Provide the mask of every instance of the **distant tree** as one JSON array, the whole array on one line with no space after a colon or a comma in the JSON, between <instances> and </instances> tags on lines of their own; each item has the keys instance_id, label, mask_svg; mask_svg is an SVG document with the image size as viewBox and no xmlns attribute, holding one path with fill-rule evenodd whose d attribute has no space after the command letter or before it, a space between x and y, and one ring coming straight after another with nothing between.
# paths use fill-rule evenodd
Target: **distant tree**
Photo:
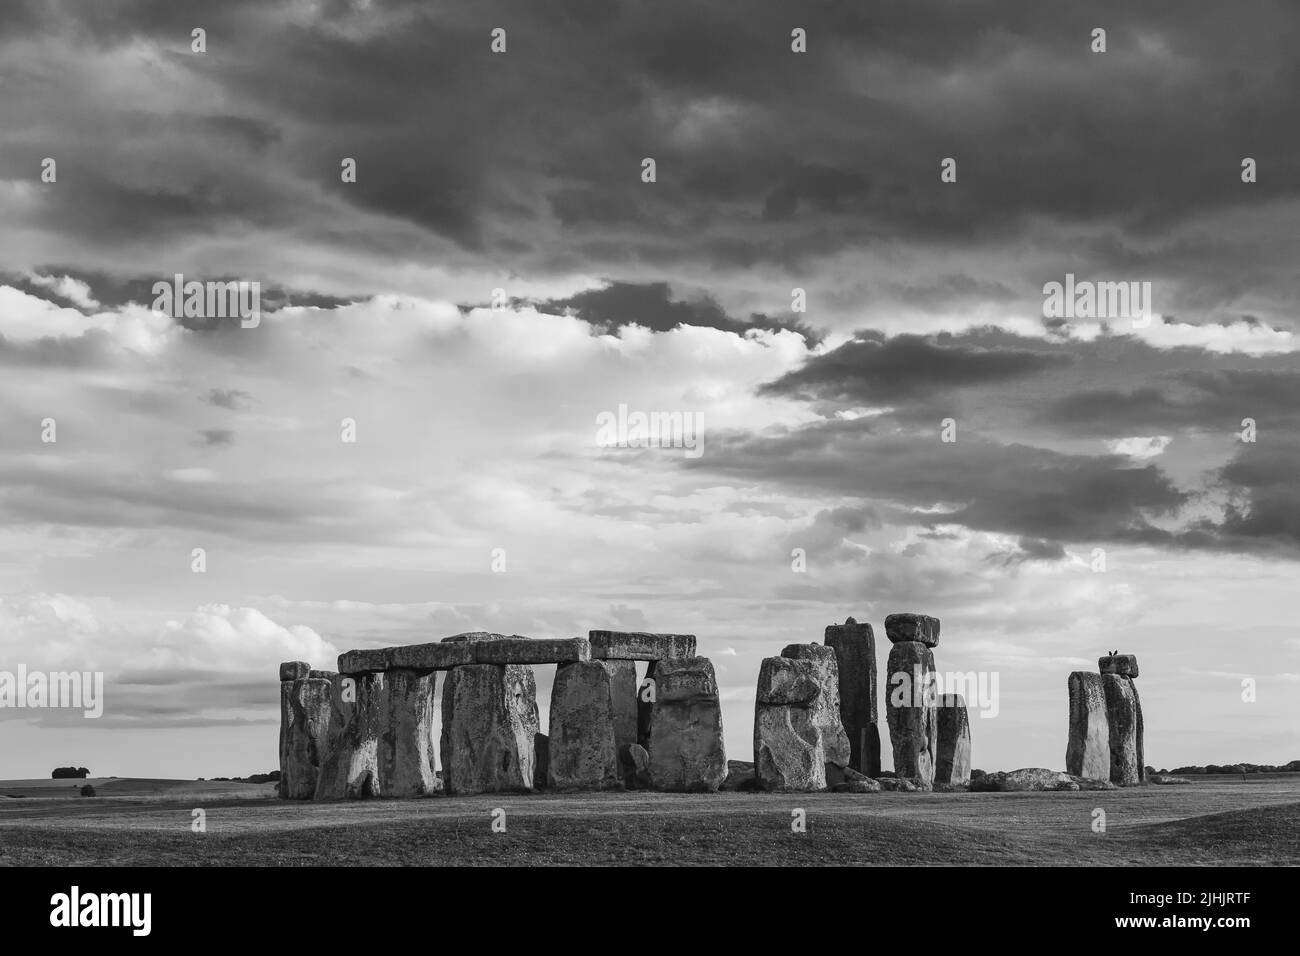
<instances>
[{"instance_id":1,"label":"distant tree","mask_svg":"<svg viewBox=\"0 0 1300 956\"><path fill-rule=\"evenodd\" d=\"M52 773L52 779L75 779L79 778L83 779L89 776L89 770L85 768L69 767L56 767Z\"/></svg>"},{"instance_id":2,"label":"distant tree","mask_svg":"<svg viewBox=\"0 0 1300 956\"><path fill-rule=\"evenodd\" d=\"M81 787L79 792L82 797L93 797L97 795L95 789L91 784L86 784Z\"/></svg>"}]
</instances>

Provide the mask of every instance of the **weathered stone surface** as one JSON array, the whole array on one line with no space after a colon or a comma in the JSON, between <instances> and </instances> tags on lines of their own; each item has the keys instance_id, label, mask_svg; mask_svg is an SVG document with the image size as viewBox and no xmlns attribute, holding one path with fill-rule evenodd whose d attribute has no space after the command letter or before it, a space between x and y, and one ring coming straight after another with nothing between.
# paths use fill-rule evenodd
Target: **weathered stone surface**
<instances>
[{"instance_id":1,"label":"weathered stone surface","mask_svg":"<svg viewBox=\"0 0 1300 956\"><path fill-rule=\"evenodd\" d=\"M353 699L344 701L340 692L339 711L342 715L342 726L337 738L331 733L332 745L321 767L315 795L316 800L365 798L383 796L379 756L379 741L388 730L389 709L386 698L386 675L381 672L340 676L339 686L351 688L348 693Z\"/></svg>"},{"instance_id":2,"label":"weathered stone surface","mask_svg":"<svg viewBox=\"0 0 1300 956\"><path fill-rule=\"evenodd\" d=\"M446 637L441 639L440 643L450 643L454 644L504 640L512 637L520 639L521 635L506 635L494 632L478 631L472 631Z\"/></svg>"},{"instance_id":3,"label":"weathered stone surface","mask_svg":"<svg viewBox=\"0 0 1300 956\"><path fill-rule=\"evenodd\" d=\"M351 650L338 655L338 671L343 674L356 675L368 673L382 672L388 668L387 648L382 648Z\"/></svg>"},{"instance_id":4,"label":"weathered stone surface","mask_svg":"<svg viewBox=\"0 0 1300 956\"><path fill-rule=\"evenodd\" d=\"M810 705L813 721L821 731L824 760L846 765L851 762L851 748L850 741L843 727L840 714L839 677L837 658L835 650L827 646L814 644L791 644L782 649L782 657L799 660L808 660L812 662L821 693Z\"/></svg>"},{"instance_id":5,"label":"weathered stone surface","mask_svg":"<svg viewBox=\"0 0 1300 956\"><path fill-rule=\"evenodd\" d=\"M441 751L445 790L450 794L530 790L534 787L535 737L539 731L535 675L528 665L472 664L449 670L442 698L442 726Z\"/></svg>"},{"instance_id":6,"label":"weathered stone surface","mask_svg":"<svg viewBox=\"0 0 1300 956\"><path fill-rule=\"evenodd\" d=\"M534 789L541 790L547 788L549 772L549 735L538 732L534 737Z\"/></svg>"},{"instance_id":7,"label":"weathered stone surface","mask_svg":"<svg viewBox=\"0 0 1300 956\"><path fill-rule=\"evenodd\" d=\"M588 640L583 638L551 639L508 638L500 640L472 642L477 664L561 664L580 661L589 661L591 657L591 648Z\"/></svg>"},{"instance_id":8,"label":"weathered stone surface","mask_svg":"<svg viewBox=\"0 0 1300 956\"><path fill-rule=\"evenodd\" d=\"M638 740L638 731L636 662L632 660L605 660L599 662L609 676L609 690L616 750L620 752L625 745L636 744Z\"/></svg>"},{"instance_id":9,"label":"weathered stone surface","mask_svg":"<svg viewBox=\"0 0 1300 956\"><path fill-rule=\"evenodd\" d=\"M826 789L825 760L821 732L814 722L811 710L806 707L758 704L756 708L754 730L755 773L759 789L771 791L818 791Z\"/></svg>"},{"instance_id":10,"label":"weathered stone surface","mask_svg":"<svg viewBox=\"0 0 1300 956\"><path fill-rule=\"evenodd\" d=\"M1067 774L1070 780L1078 785L1078 789L1086 791L1103 790L1115 790L1120 789L1108 780L1089 778L1072 774Z\"/></svg>"},{"instance_id":11,"label":"weathered stone surface","mask_svg":"<svg viewBox=\"0 0 1300 956\"><path fill-rule=\"evenodd\" d=\"M307 676L311 678L333 680L337 675L337 671L319 670L313 669L308 672Z\"/></svg>"},{"instance_id":12,"label":"weathered stone surface","mask_svg":"<svg viewBox=\"0 0 1300 956\"><path fill-rule=\"evenodd\" d=\"M1139 780L1143 783L1147 782L1148 772L1145 764L1144 743L1144 734L1143 713L1136 683L1130 679L1136 714L1136 761L1139 773Z\"/></svg>"},{"instance_id":13,"label":"weathered stone surface","mask_svg":"<svg viewBox=\"0 0 1300 956\"><path fill-rule=\"evenodd\" d=\"M1110 756L1109 727L1102 675L1090 672L1076 671L1068 676L1069 710L1069 726L1066 756L1066 771L1072 775L1101 780L1110 780Z\"/></svg>"},{"instance_id":14,"label":"weathered stone surface","mask_svg":"<svg viewBox=\"0 0 1300 956\"><path fill-rule=\"evenodd\" d=\"M663 634L640 632L624 632L605 630L591 630L589 634L592 657L596 659L622 659L651 661L692 658L696 655L696 636L686 634Z\"/></svg>"},{"instance_id":15,"label":"weathered stone surface","mask_svg":"<svg viewBox=\"0 0 1300 956\"><path fill-rule=\"evenodd\" d=\"M756 695L757 704L764 705L795 706L809 709L822 693L822 684L814 663L810 661L800 661L790 657L767 657L761 662Z\"/></svg>"},{"instance_id":16,"label":"weathered stone surface","mask_svg":"<svg viewBox=\"0 0 1300 956\"><path fill-rule=\"evenodd\" d=\"M1154 774L1149 776L1148 782L1157 785L1172 785L1189 784L1193 781L1187 778L1165 774Z\"/></svg>"},{"instance_id":17,"label":"weathered stone surface","mask_svg":"<svg viewBox=\"0 0 1300 956\"><path fill-rule=\"evenodd\" d=\"M557 669L550 706L548 788L556 790L592 790L615 789L621 786L614 732L614 717L611 702L609 673L598 660L563 664Z\"/></svg>"},{"instance_id":18,"label":"weathered stone surface","mask_svg":"<svg viewBox=\"0 0 1300 956\"><path fill-rule=\"evenodd\" d=\"M966 792L971 789L971 785L969 781L958 783L944 783L936 781L933 785L933 792L940 793Z\"/></svg>"},{"instance_id":19,"label":"weathered stone surface","mask_svg":"<svg viewBox=\"0 0 1300 956\"><path fill-rule=\"evenodd\" d=\"M1102 656L1098 661L1100 674L1114 674L1134 678L1139 676L1138 662L1135 655L1123 654Z\"/></svg>"},{"instance_id":20,"label":"weathered stone surface","mask_svg":"<svg viewBox=\"0 0 1300 956\"><path fill-rule=\"evenodd\" d=\"M648 752L650 742L651 720L653 712L653 697L656 684L655 675L657 662L652 661L648 664L645 676L638 687L637 702L637 738L636 742Z\"/></svg>"},{"instance_id":21,"label":"weathered stone surface","mask_svg":"<svg viewBox=\"0 0 1300 956\"><path fill-rule=\"evenodd\" d=\"M720 704L713 666L706 657L658 660L655 673L655 700L652 708L649 751L651 780L656 789L668 791L716 791L725 778L727 771Z\"/></svg>"},{"instance_id":22,"label":"weathered stone surface","mask_svg":"<svg viewBox=\"0 0 1300 956\"><path fill-rule=\"evenodd\" d=\"M330 696L332 688L330 680L303 678L281 681L281 724L279 745L280 761L279 794L286 799L311 799L315 793L321 765L326 759L332 713Z\"/></svg>"},{"instance_id":23,"label":"weathered stone surface","mask_svg":"<svg viewBox=\"0 0 1300 956\"><path fill-rule=\"evenodd\" d=\"M969 784L971 765L971 745L969 717L964 697L954 694L945 694L938 697L936 715L936 762L934 780L935 786L964 787Z\"/></svg>"},{"instance_id":24,"label":"weathered stone surface","mask_svg":"<svg viewBox=\"0 0 1300 956\"><path fill-rule=\"evenodd\" d=\"M384 696L388 709L386 729L379 742L380 791L384 797L409 797L433 794L442 788L436 773L433 732L436 673L399 668L385 671Z\"/></svg>"},{"instance_id":25,"label":"weathered stone surface","mask_svg":"<svg viewBox=\"0 0 1300 956\"><path fill-rule=\"evenodd\" d=\"M653 784L650 776L650 760L648 752L638 744L624 744L619 751L619 764L625 787L630 790L648 790Z\"/></svg>"},{"instance_id":26,"label":"weathered stone surface","mask_svg":"<svg viewBox=\"0 0 1300 956\"><path fill-rule=\"evenodd\" d=\"M829 761L825 764L825 778L828 787L834 788L835 785L856 780L871 779L850 767Z\"/></svg>"},{"instance_id":27,"label":"weathered stone surface","mask_svg":"<svg viewBox=\"0 0 1300 956\"><path fill-rule=\"evenodd\" d=\"M1081 790L1080 784L1074 781L1068 774L1043 768L1023 768L1009 772L995 772L971 778L970 789L977 792L1012 792Z\"/></svg>"},{"instance_id":28,"label":"weathered stone surface","mask_svg":"<svg viewBox=\"0 0 1300 956\"><path fill-rule=\"evenodd\" d=\"M1109 779L1114 783L1121 786L1139 785L1142 781L1144 770L1139 754L1138 733L1139 704L1133 679L1115 674L1102 674L1101 679L1104 692L1109 733L1110 770Z\"/></svg>"},{"instance_id":29,"label":"weathered stone surface","mask_svg":"<svg viewBox=\"0 0 1300 956\"><path fill-rule=\"evenodd\" d=\"M909 612L888 615L885 620L886 637L893 643L908 642L920 642L931 648L938 644L940 632L940 620L934 617Z\"/></svg>"},{"instance_id":30,"label":"weathered stone surface","mask_svg":"<svg viewBox=\"0 0 1300 956\"><path fill-rule=\"evenodd\" d=\"M450 643L436 642L392 647L386 649L386 661L389 668L402 668L423 671L447 670L455 666L459 666L476 662L475 649L467 643Z\"/></svg>"},{"instance_id":31,"label":"weathered stone surface","mask_svg":"<svg viewBox=\"0 0 1300 956\"><path fill-rule=\"evenodd\" d=\"M279 678L281 682L292 681L309 677L310 675L310 666L307 662L297 661L281 662L279 669Z\"/></svg>"},{"instance_id":32,"label":"weathered stone surface","mask_svg":"<svg viewBox=\"0 0 1300 956\"><path fill-rule=\"evenodd\" d=\"M835 784L831 789L835 792L861 793L880 792L883 788L879 782L871 778L861 777L863 778L850 780Z\"/></svg>"},{"instance_id":33,"label":"weathered stone surface","mask_svg":"<svg viewBox=\"0 0 1300 956\"><path fill-rule=\"evenodd\" d=\"M897 792L917 792L922 789L912 778L883 777L876 780L877 783L882 791Z\"/></svg>"},{"instance_id":34,"label":"weathered stone surface","mask_svg":"<svg viewBox=\"0 0 1300 956\"><path fill-rule=\"evenodd\" d=\"M930 648L921 642L907 641L893 644L888 658L886 688L886 712L892 747L895 773L900 777L916 778L932 785L935 774L937 739L936 695L934 685L934 660Z\"/></svg>"},{"instance_id":35,"label":"weathered stone surface","mask_svg":"<svg viewBox=\"0 0 1300 956\"><path fill-rule=\"evenodd\" d=\"M839 672L839 690L841 723L850 743L850 765L872 778L880 773L880 762L877 693L877 670L874 632L870 623L858 623L850 616L843 625L830 625L825 628L824 643L835 650Z\"/></svg>"}]
</instances>

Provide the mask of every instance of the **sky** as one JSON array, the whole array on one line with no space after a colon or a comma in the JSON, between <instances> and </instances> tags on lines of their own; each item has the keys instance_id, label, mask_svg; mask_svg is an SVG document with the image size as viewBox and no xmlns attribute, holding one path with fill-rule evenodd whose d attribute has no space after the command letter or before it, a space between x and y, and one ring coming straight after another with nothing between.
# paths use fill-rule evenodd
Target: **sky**
<instances>
[{"instance_id":1,"label":"sky","mask_svg":"<svg viewBox=\"0 0 1300 956\"><path fill-rule=\"evenodd\" d=\"M343 649L429 641L470 629L564 638L599 628L694 633L719 674L728 756L751 760L754 688L761 660L851 617L874 623L883 675L886 614L914 610L943 620L937 670L998 675L998 714L972 718L972 764L984 770L1064 766L1068 675L1113 649L1138 655L1148 762L1155 767L1300 758L1300 633L1290 601L1300 562L1300 132L1300 13L1291 2L1008 3L550 0L545 4L384 0L127 0L112 4L10 1L0 13L0 670L103 671L104 714L0 708L0 778L38 777L69 763L102 775L204 778L265 772L277 766L278 662L301 659L328 669ZM172 316L156 306L153 284L176 276L261 283L261 321ZM1045 285L1077 281L1150 283L1149 315L1049 315ZM608 447L596 423L621 409L691 415L699 447ZM554 668L537 668L543 713Z\"/></svg>"}]
</instances>

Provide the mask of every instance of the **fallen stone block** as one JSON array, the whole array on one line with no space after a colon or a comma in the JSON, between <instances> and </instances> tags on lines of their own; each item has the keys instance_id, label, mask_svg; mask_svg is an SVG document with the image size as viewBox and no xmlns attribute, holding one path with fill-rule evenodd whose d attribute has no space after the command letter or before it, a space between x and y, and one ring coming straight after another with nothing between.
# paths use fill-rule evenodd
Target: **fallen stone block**
<instances>
[{"instance_id":1,"label":"fallen stone block","mask_svg":"<svg viewBox=\"0 0 1300 956\"><path fill-rule=\"evenodd\" d=\"M1069 725L1066 758L1066 771L1072 775L1102 780L1110 780L1110 758L1109 725L1101 674L1079 671L1070 673L1067 681L1069 697Z\"/></svg>"},{"instance_id":2,"label":"fallen stone block","mask_svg":"<svg viewBox=\"0 0 1300 956\"><path fill-rule=\"evenodd\" d=\"M964 698L955 694L945 694L938 697L936 716L936 763L933 781L936 787L940 785L964 788L969 784L971 765L971 745L969 717Z\"/></svg>"},{"instance_id":3,"label":"fallen stone block","mask_svg":"<svg viewBox=\"0 0 1300 956\"><path fill-rule=\"evenodd\" d=\"M883 777L876 780L882 791L893 792L917 792L923 790L914 779L903 777Z\"/></svg>"},{"instance_id":4,"label":"fallen stone block","mask_svg":"<svg viewBox=\"0 0 1300 956\"><path fill-rule=\"evenodd\" d=\"M509 638L500 640L473 642L476 664L561 664L591 661L591 648L589 642L584 638L552 639Z\"/></svg>"},{"instance_id":5,"label":"fallen stone block","mask_svg":"<svg viewBox=\"0 0 1300 956\"><path fill-rule=\"evenodd\" d=\"M821 731L824 760L847 765L851 762L851 744L840 717L839 675L836 651L832 648L815 644L791 644L782 649L782 658L811 661L822 693L809 705L813 720Z\"/></svg>"},{"instance_id":6,"label":"fallen stone block","mask_svg":"<svg viewBox=\"0 0 1300 956\"><path fill-rule=\"evenodd\" d=\"M880 773L877 691L877 670L874 632L870 623L858 623L850 616L843 625L830 625L825 628L824 643L835 651L839 675L839 691L841 723L850 743L850 765L872 778Z\"/></svg>"},{"instance_id":7,"label":"fallen stone block","mask_svg":"<svg viewBox=\"0 0 1300 956\"><path fill-rule=\"evenodd\" d=\"M938 646L940 631L940 620L934 617L913 613L895 613L887 616L885 620L886 637L893 643L908 642L920 642L929 647Z\"/></svg>"},{"instance_id":8,"label":"fallen stone block","mask_svg":"<svg viewBox=\"0 0 1300 956\"><path fill-rule=\"evenodd\" d=\"M441 750L445 792L452 794L533 790L535 776L536 740L539 728L535 675L528 665L473 664L450 669L443 693Z\"/></svg>"},{"instance_id":9,"label":"fallen stone block","mask_svg":"<svg viewBox=\"0 0 1300 956\"><path fill-rule=\"evenodd\" d=\"M727 773L721 711L716 680L712 664L706 657L662 659L656 665L649 748L651 781L656 789L667 791L705 792L718 790Z\"/></svg>"},{"instance_id":10,"label":"fallen stone block","mask_svg":"<svg viewBox=\"0 0 1300 956\"><path fill-rule=\"evenodd\" d=\"M591 630L589 634L592 658L597 659L622 659L652 661L693 658L696 654L696 636L686 634L663 634L640 632L624 632L605 630Z\"/></svg>"},{"instance_id":11,"label":"fallen stone block","mask_svg":"<svg viewBox=\"0 0 1300 956\"><path fill-rule=\"evenodd\" d=\"M873 779L864 777L838 783L831 787L833 792L863 793L879 792L883 789L880 783Z\"/></svg>"},{"instance_id":12,"label":"fallen stone block","mask_svg":"<svg viewBox=\"0 0 1300 956\"><path fill-rule=\"evenodd\" d=\"M893 643L887 663L886 712L892 747L895 773L900 777L916 778L932 785L935 776L937 739L937 717L933 653L928 646L919 641Z\"/></svg>"},{"instance_id":13,"label":"fallen stone block","mask_svg":"<svg viewBox=\"0 0 1300 956\"><path fill-rule=\"evenodd\" d=\"M598 660L563 664L557 669L550 704L548 788L555 790L598 790L615 789L621 786L614 732L614 717L611 702L609 673Z\"/></svg>"}]
</instances>

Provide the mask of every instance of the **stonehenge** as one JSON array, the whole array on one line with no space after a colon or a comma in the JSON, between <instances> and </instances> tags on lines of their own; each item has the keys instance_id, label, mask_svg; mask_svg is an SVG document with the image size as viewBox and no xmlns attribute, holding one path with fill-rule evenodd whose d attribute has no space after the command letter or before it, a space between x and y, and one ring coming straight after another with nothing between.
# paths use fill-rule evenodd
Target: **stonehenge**
<instances>
[{"instance_id":1,"label":"stonehenge","mask_svg":"<svg viewBox=\"0 0 1300 956\"><path fill-rule=\"evenodd\" d=\"M1069 774L1086 779L1106 781L1119 786L1135 786L1146 782L1141 704L1134 679L1138 674L1138 663L1135 655L1111 654L1098 659L1098 673L1078 671L1068 675L1069 726L1065 768Z\"/></svg>"},{"instance_id":2,"label":"stonehenge","mask_svg":"<svg viewBox=\"0 0 1300 956\"><path fill-rule=\"evenodd\" d=\"M826 759L823 732L814 717L814 707L824 693L821 678L812 659L781 656L765 658L761 664L756 697L754 729L754 758L756 783L761 790L778 790L817 791L826 789Z\"/></svg>"},{"instance_id":3,"label":"stonehenge","mask_svg":"<svg viewBox=\"0 0 1300 956\"><path fill-rule=\"evenodd\" d=\"M868 623L859 623L849 616L843 625L830 625L825 628L824 643L835 651L839 672L839 692L841 724L848 737L851 751L849 766L869 777L878 777L880 773L880 735L878 723L876 646L872 626Z\"/></svg>"},{"instance_id":4,"label":"stonehenge","mask_svg":"<svg viewBox=\"0 0 1300 956\"><path fill-rule=\"evenodd\" d=\"M599 630L584 638L540 639L478 631L454 635L437 642L351 650L338 656L338 672L314 670L304 661L280 664L281 697L279 794L285 798L327 800L533 791L537 789L590 790L652 787L669 790L716 790L726 775L720 702L711 662L697 655L694 635ZM534 665L556 664L549 734L541 734ZM647 682L638 688L637 661L647 662ZM443 674L440 714L436 709L439 673ZM435 749L435 716L442 730Z\"/></svg>"}]
</instances>

